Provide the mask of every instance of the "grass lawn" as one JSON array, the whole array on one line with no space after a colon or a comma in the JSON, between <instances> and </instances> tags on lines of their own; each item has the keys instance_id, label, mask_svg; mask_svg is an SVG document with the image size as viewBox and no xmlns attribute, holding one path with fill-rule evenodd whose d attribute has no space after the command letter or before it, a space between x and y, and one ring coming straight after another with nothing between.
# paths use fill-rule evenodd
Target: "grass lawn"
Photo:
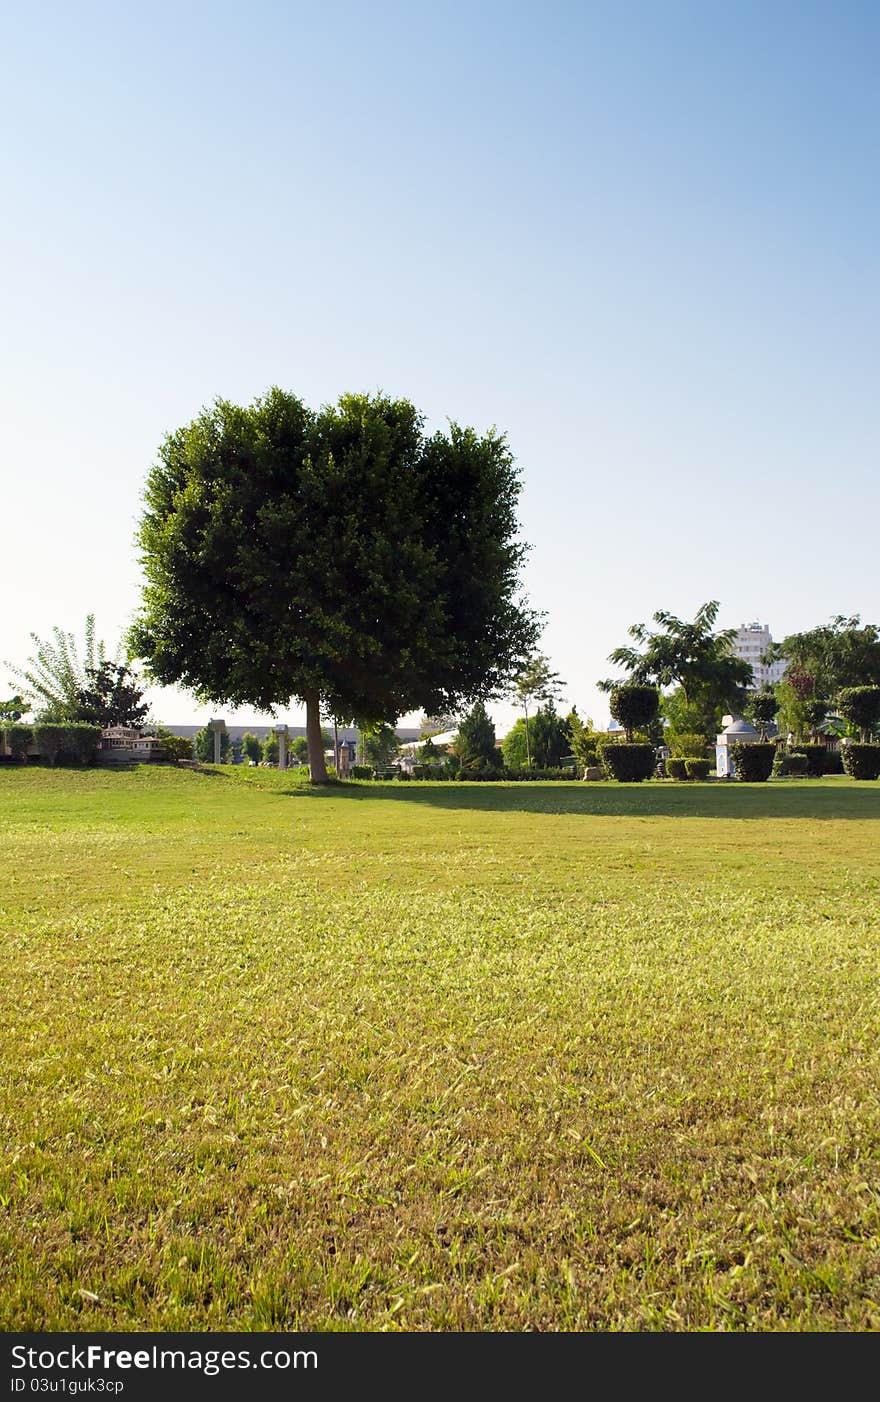
<instances>
[{"instance_id":1,"label":"grass lawn","mask_svg":"<svg viewBox=\"0 0 880 1402\"><path fill-rule=\"evenodd\" d=\"M314 793L272 770L180 771L142 768L125 773L0 769L3 958L0 1049L0 1328L11 1330L509 1329L877 1329L880 1325L880 786L840 779L752 785L355 785Z\"/></svg>"}]
</instances>

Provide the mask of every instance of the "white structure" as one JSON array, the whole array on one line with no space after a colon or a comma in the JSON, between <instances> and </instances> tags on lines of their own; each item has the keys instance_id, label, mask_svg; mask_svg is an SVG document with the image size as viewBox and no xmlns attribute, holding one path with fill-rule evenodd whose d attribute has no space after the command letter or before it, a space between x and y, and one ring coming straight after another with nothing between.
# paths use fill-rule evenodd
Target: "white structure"
<instances>
[{"instance_id":1,"label":"white structure","mask_svg":"<svg viewBox=\"0 0 880 1402\"><path fill-rule=\"evenodd\" d=\"M753 668L753 684L751 689L759 690L776 684L784 675L787 665L786 661L778 661L768 665L761 661L761 657L773 641L768 625L755 622L741 625L732 644L733 654L748 663Z\"/></svg>"},{"instance_id":2,"label":"white structure","mask_svg":"<svg viewBox=\"0 0 880 1402\"><path fill-rule=\"evenodd\" d=\"M758 740L758 732L751 724L743 719L732 719L725 717L730 722L716 738L716 773L719 778L734 778L734 771L730 747L737 742L754 742Z\"/></svg>"}]
</instances>

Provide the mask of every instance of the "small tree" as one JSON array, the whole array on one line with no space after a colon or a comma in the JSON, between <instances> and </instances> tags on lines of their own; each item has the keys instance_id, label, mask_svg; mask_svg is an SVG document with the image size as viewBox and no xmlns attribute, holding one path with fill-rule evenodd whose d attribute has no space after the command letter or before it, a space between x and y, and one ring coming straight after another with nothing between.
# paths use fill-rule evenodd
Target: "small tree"
<instances>
[{"instance_id":1,"label":"small tree","mask_svg":"<svg viewBox=\"0 0 880 1402\"><path fill-rule=\"evenodd\" d=\"M510 694L512 699L523 708L526 749L526 765L531 768L531 750L529 730L529 706L534 702L550 702L561 693L564 685L558 674L551 670L548 659L543 654L533 653L515 675Z\"/></svg>"},{"instance_id":2,"label":"small tree","mask_svg":"<svg viewBox=\"0 0 880 1402\"><path fill-rule=\"evenodd\" d=\"M820 738L822 727L827 718L829 709L828 702L824 699L817 697L803 703L803 718L808 728L811 739L815 742Z\"/></svg>"},{"instance_id":3,"label":"small tree","mask_svg":"<svg viewBox=\"0 0 880 1402\"><path fill-rule=\"evenodd\" d=\"M175 735L166 728L159 726L157 730L157 736L161 741L167 758L174 760L192 760L194 754L193 741L186 737Z\"/></svg>"},{"instance_id":4,"label":"small tree","mask_svg":"<svg viewBox=\"0 0 880 1402\"><path fill-rule=\"evenodd\" d=\"M390 765L399 753L399 742L394 728L386 722L364 729L364 752L367 762L375 767L381 768Z\"/></svg>"},{"instance_id":5,"label":"small tree","mask_svg":"<svg viewBox=\"0 0 880 1402\"><path fill-rule=\"evenodd\" d=\"M766 741L768 727L774 722L779 709L779 703L775 691L772 687L766 687L752 694L746 708L748 717L759 731L759 737L761 741Z\"/></svg>"},{"instance_id":6,"label":"small tree","mask_svg":"<svg viewBox=\"0 0 880 1402\"><path fill-rule=\"evenodd\" d=\"M193 745L196 757L201 763L212 763L214 759L214 732L207 726L199 730L193 740ZM227 731L220 731L220 748L221 762L225 762L230 749L230 737Z\"/></svg>"},{"instance_id":7,"label":"small tree","mask_svg":"<svg viewBox=\"0 0 880 1402\"><path fill-rule=\"evenodd\" d=\"M495 727L483 702L477 702L461 721L455 743L455 751L463 769L468 769L498 766L499 759L496 743Z\"/></svg>"},{"instance_id":8,"label":"small tree","mask_svg":"<svg viewBox=\"0 0 880 1402\"><path fill-rule=\"evenodd\" d=\"M290 744L290 750L291 756L295 758L301 763L307 763L308 759L308 741L306 736L298 736L293 739Z\"/></svg>"},{"instance_id":9,"label":"small tree","mask_svg":"<svg viewBox=\"0 0 880 1402\"><path fill-rule=\"evenodd\" d=\"M610 696L610 711L612 716L624 729L628 743L632 743L634 730L646 730L655 719L658 713L660 700L659 691L655 686L631 684L614 687Z\"/></svg>"},{"instance_id":10,"label":"small tree","mask_svg":"<svg viewBox=\"0 0 880 1402\"><path fill-rule=\"evenodd\" d=\"M31 710L30 704L21 695L17 695L4 702L0 702L0 724L9 723L16 723Z\"/></svg>"},{"instance_id":11,"label":"small tree","mask_svg":"<svg viewBox=\"0 0 880 1402\"><path fill-rule=\"evenodd\" d=\"M149 703L144 700L144 690L137 676L128 665L106 661L99 666L86 668L86 685L78 691L76 699L77 720L102 727L121 726L139 729L149 715Z\"/></svg>"},{"instance_id":12,"label":"small tree","mask_svg":"<svg viewBox=\"0 0 880 1402\"><path fill-rule=\"evenodd\" d=\"M245 732L242 737L241 742L242 750L247 759L257 764L259 763L262 753L262 748L260 740L258 736L251 732Z\"/></svg>"},{"instance_id":13,"label":"small tree","mask_svg":"<svg viewBox=\"0 0 880 1402\"><path fill-rule=\"evenodd\" d=\"M270 730L264 738L262 744L262 758L265 763L277 765L279 761L280 749L278 734Z\"/></svg>"},{"instance_id":14,"label":"small tree","mask_svg":"<svg viewBox=\"0 0 880 1402\"><path fill-rule=\"evenodd\" d=\"M846 720L859 729L861 743L870 743L871 733L880 721L880 686L847 687L840 691L838 698L838 708Z\"/></svg>"}]
</instances>

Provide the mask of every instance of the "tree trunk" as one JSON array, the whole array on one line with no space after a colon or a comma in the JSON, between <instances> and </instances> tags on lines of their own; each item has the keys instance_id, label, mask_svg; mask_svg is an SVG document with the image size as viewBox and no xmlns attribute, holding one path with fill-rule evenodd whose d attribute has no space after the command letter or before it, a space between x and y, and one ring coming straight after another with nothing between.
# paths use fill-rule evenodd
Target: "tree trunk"
<instances>
[{"instance_id":1,"label":"tree trunk","mask_svg":"<svg viewBox=\"0 0 880 1402\"><path fill-rule=\"evenodd\" d=\"M310 777L311 782L317 784L327 784L328 778L324 754L320 715L320 699L317 692L307 692L304 697L306 704L306 723Z\"/></svg>"},{"instance_id":2,"label":"tree trunk","mask_svg":"<svg viewBox=\"0 0 880 1402\"><path fill-rule=\"evenodd\" d=\"M338 730L338 720L335 714L333 718L334 736L334 763L336 770L337 777L339 777L340 771L340 756Z\"/></svg>"}]
</instances>

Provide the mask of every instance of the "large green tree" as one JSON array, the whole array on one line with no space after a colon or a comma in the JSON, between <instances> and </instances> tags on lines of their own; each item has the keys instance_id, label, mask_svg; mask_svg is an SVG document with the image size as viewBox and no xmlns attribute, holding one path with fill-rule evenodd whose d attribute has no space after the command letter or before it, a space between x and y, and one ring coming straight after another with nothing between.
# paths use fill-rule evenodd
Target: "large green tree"
<instances>
[{"instance_id":1,"label":"large green tree","mask_svg":"<svg viewBox=\"0 0 880 1402\"><path fill-rule=\"evenodd\" d=\"M809 692L819 698L833 698L843 688L880 685L880 628L874 624L862 624L859 615L848 616L836 615L829 623L804 632L790 635L777 644L772 644L766 655L768 661L783 659L789 663L787 679L793 672L809 680Z\"/></svg>"},{"instance_id":2,"label":"large green tree","mask_svg":"<svg viewBox=\"0 0 880 1402\"><path fill-rule=\"evenodd\" d=\"M221 401L166 439L147 481L139 539L146 582L141 610L131 632L132 649L159 683L189 686L202 700L273 711L295 697L305 703L312 780L326 781L320 716L330 714L394 723L399 715L420 708L432 715L459 709L462 702L497 693L539 634L537 616L521 601L519 575L526 546L517 541L518 474L504 436L460 427L426 436L423 421L409 401L352 394L315 413L294 395L274 389L246 408Z\"/></svg>"},{"instance_id":3,"label":"large green tree","mask_svg":"<svg viewBox=\"0 0 880 1402\"><path fill-rule=\"evenodd\" d=\"M723 710L741 711L746 701L746 690L752 682L752 668L731 652L736 630L714 630L719 606L718 601L709 601L698 610L693 621L684 621L663 610L653 614L653 622L659 625L658 631L652 632L643 624L632 625L628 633L637 645L615 648L608 660L625 670L628 682L654 685L660 688L675 688L680 692L679 703L683 713L688 715L688 727L693 728L697 719L702 719L699 729L709 736L716 732ZM599 689L610 692L621 683L606 679L599 683Z\"/></svg>"}]
</instances>

